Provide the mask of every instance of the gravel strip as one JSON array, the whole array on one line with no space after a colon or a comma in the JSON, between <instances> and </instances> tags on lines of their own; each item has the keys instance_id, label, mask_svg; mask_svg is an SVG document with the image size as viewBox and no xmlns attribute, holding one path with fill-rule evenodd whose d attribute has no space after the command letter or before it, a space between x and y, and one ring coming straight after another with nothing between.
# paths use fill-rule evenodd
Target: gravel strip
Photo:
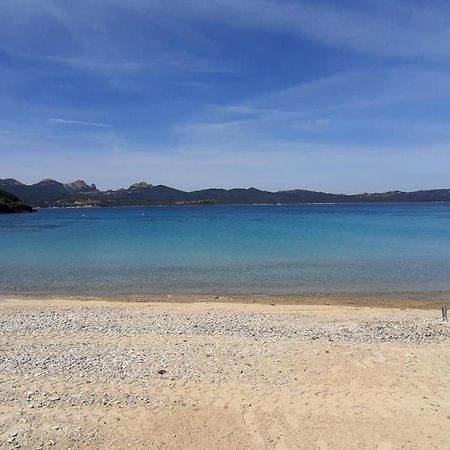
<instances>
[{"instance_id":1,"label":"gravel strip","mask_svg":"<svg viewBox=\"0 0 450 450\"><path fill-rule=\"evenodd\" d=\"M213 312L189 314L185 313L171 313L141 309L115 309L103 307L53 309L45 308L29 311L8 308L0 321L0 373L38 377L62 377L67 380L78 378L95 381L125 380L129 382L144 382L149 379L178 380L210 383L235 380L263 381L269 379L277 385L292 382L291 375L277 371L276 360L294 353L300 342L314 341L323 346L346 344L399 343L414 345L450 341L450 327L438 320L335 320L325 321L312 318L307 314L293 313L274 314L266 313L235 313Z\"/></svg>"},{"instance_id":2,"label":"gravel strip","mask_svg":"<svg viewBox=\"0 0 450 450\"><path fill-rule=\"evenodd\" d=\"M349 342L403 342L407 343L440 342L450 339L450 327L438 319L414 321L410 320L375 320L357 322L353 321L333 321L325 323L312 320L303 314L286 314L278 315L266 314L230 313L174 314L154 312L142 312L133 313L105 308L88 308L79 310L43 311L35 313L26 313L22 312L0 319L0 336L46 336L50 335L129 336L168 336L172 335L203 336L230 336L254 338L276 338Z\"/></svg>"}]
</instances>

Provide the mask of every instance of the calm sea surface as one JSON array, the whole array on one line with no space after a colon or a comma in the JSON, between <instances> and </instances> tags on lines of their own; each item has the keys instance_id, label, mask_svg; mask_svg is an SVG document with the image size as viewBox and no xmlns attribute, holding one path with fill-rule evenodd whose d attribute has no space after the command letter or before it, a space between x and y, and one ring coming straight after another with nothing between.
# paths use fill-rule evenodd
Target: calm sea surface
<instances>
[{"instance_id":1,"label":"calm sea surface","mask_svg":"<svg viewBox=\"0 0 450 450\"><path fill-rule=\"evenodd\" d=\"M341 205L179 207L42 210L35 214L0 215L0 294L133 294L170 293L240 293L377 292L450 290L450 204L353 204Z\"/></svg>"}]
</instances>

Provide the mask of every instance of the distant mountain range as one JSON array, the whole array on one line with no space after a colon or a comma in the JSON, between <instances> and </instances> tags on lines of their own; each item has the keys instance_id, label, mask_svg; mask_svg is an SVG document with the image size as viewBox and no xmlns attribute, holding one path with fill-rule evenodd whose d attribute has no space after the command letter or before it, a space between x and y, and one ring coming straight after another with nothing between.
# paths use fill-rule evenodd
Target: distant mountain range
<instances>
[{"instance_id":1,"label":"distant mountain range","mask_svg":"<svg viewBox=\"0 0 450 450\"><path fill-rule=\"evenodd\" d=\"M35 210L29 206L24 204L15 196L9 193L0 190L0 214L5 213L33 212Z\"/></svg>"},{"instance_id":2,"label":"distant mountain range","mask_svg":"<svg viewBox=\"0 0 450 450\"><path fill-rule=\"evenodd\" d=\"M257 204L290 204L313 203L344 203L367 202L450 202L450 189L426 190L410 192L393 191L382 193L367 193L351 195L326 193L299 189L274 192L259 190L255 188L215 189L208 189L188 192L161 185L154 185L143 182L134 184L125 189L101 191L94 184L88 185L84 180L79 180L69 183L63 183L50 179L46 179L30 186L13 179L0 179L0 189L16 196L34 207L123 206L180 205L190 205Z\"/></svg>"}]
</instances>

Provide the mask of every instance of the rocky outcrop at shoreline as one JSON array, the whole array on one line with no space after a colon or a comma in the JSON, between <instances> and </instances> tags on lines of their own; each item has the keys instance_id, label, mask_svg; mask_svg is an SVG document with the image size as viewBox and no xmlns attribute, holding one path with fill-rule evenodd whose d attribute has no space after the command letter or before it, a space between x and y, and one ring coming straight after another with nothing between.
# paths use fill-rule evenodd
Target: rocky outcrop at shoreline
<instances>
[{"instance_id":1,"label":"rocky outcrop at shoreline","mask_svg":"<svg viewBox=\"0 0 450 450\"><path fill-rule=\"evenodd\" d=\"M5 213L15 213L32 212L36 211L33 208L23 203L15 196L4 191L0 191L0 214Z\"/></svg>"}]
</instances>

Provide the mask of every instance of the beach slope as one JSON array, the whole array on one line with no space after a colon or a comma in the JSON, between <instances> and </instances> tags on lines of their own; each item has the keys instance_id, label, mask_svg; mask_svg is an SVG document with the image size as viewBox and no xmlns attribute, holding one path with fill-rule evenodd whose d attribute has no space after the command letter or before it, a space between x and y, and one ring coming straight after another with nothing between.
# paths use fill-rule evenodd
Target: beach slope
<instances>
[{"instance_id":1,"label":"beach slope","mask_svg":"<svg viewBox=\"0 0 450 450\"><path fill-rule=\"evenodd\" d=\"M278 305L251 303L142 303L94 301L2 299L0 303L0 448L50 448L283 449L449 449L450 423L450 327L441 321L437 310L402 309L331 305Z\"/></svg>"}]
</instances>

